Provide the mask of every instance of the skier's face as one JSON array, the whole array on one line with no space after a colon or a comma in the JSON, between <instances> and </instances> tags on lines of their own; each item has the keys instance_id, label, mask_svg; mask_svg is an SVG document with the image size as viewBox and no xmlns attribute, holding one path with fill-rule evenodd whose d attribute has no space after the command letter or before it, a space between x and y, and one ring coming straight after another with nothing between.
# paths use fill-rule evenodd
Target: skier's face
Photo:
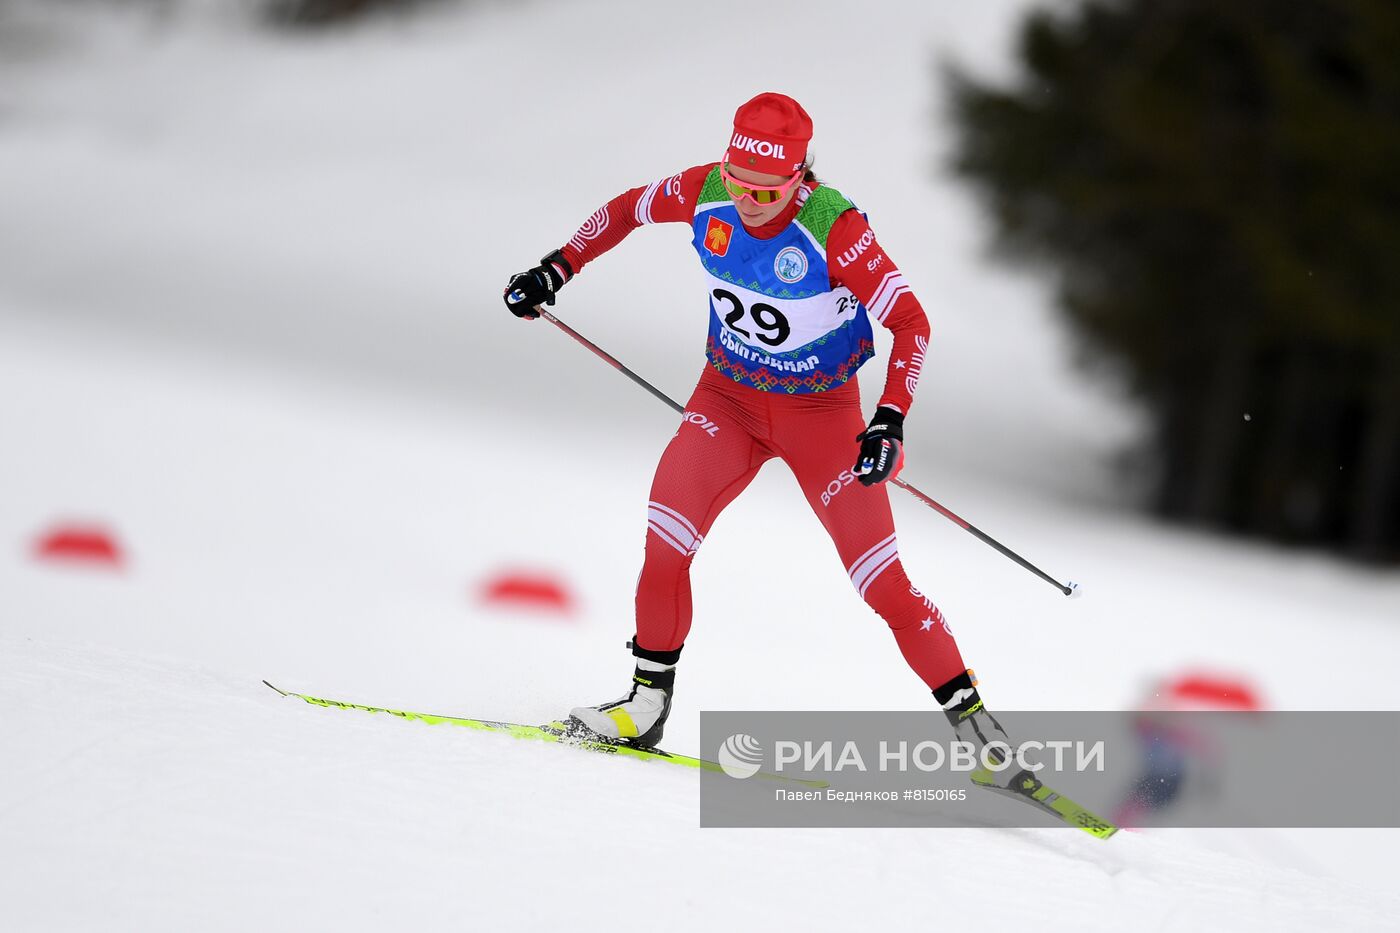
<instances>
[{"instance_id":1,"label":"skier's face","mask_svg":"<svg viewBox=\"0 0 1400 933\"><path fill-rule=\"evenodd\" d=\"M749 227L761 226L779 215L789 203L796 193L798 186L793 184L779 199L768 204L759 204L749 197L731 197L744 224ZM781 176L751 171L738 166L726 166L726 171L738 181L760 186L771 186L782 185L791 180L791 176Z\"/></svg>"}]
</instances>

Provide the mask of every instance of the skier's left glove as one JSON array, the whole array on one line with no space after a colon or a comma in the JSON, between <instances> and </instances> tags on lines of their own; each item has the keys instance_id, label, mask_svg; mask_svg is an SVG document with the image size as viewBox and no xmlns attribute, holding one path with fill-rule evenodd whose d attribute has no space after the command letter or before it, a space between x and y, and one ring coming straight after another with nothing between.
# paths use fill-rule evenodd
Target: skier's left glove
<instances>
[{"instance_id":1,"label":"skier's left glove","mask_svg":"<svg viewBox=\"0 0 1400 933\"><path fill-rule=\"evenodd\" d=\"M513 276L506 287L503 295L506 306L515 316L527 319L533 319L538 317L535 307L542 303L553 306L555 299L555 293L572 278L574 273L570 264L561 251L557 250L542 258L539 266Z\"/></svg>"},{"instance_id":2,"label":"skier's left glove","mask_svg":"<svg viewBox=\"0 0 1400 933\"><path fill-rule=\"evenodd\" d=\"M903 456L902 446L904 416L896 410L881 405L877 410L867 429L855 438L860 444L859 456L852 471L864 486L880 484L893 477L902 466Z\"/></svg>"}]
</instances>

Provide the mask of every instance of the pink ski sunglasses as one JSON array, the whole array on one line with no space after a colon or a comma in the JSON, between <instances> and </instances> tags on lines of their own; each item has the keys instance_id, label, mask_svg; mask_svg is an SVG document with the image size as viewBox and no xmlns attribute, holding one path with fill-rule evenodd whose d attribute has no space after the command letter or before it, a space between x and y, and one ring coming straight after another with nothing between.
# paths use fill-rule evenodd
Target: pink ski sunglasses
<instances>
[{"instance_id":1,"label":"pink ski sunglasses","mask_svg":"<svg viewBox=\"0 0 1400 933\"><path fill-rule=\"evenodd\" d=\"M794 186L802 180L804 173L800 170L786 181L777 185L759 185L742 181L728 172L727 160L722 162L719 167L722 182L729 195L737 201L747 197L756 204L765 206L782 200Z\"/></svg>"}]
</instances>

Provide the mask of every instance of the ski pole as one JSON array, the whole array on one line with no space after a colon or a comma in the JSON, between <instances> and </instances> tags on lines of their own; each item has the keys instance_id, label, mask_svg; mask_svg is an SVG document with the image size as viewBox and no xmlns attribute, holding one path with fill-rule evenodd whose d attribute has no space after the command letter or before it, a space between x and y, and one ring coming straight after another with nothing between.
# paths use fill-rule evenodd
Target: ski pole
<instances>
[{"instance_id":1,"label":"ski pole","mask_svg":"<svg viewBox=\"0 0 1400 933\"><path fill-rule=\"evenodd\" d=\"M1061 583L1022 557L976 527L972 525L915 487L896 477L888 481L904 489L916 498L1016 563L1052 585L1071 598L1077 598L1080 594L1080 586L1072 581Z\"/></svg>"},{"instance_id":2,"label":"ski pole","mask_svg":"<svg viewBox=\"0 0 1400 933\"><path fill-rule=\"evenodd\" d=\"M684 408L612 356L542 307L535 306L540 315L563 331L665 404L678 413L684 414Z\"/></svg>"},{"instance_id":3,"label":"ski pole","mask_svg":"<svg viewBox=\"0 0 1400 933\"><path fill-rule=\"evenodd\" d=\"M993 548L1072 598L1078 597L1081 591L1079 585L1073 582L1062 583L954 513L918 489L896 477L888 481L907 491L920 501ZM684 413L684 408L605 351L558 318L541 305L534 308L544 318L678 413Z\"/></svg>"}]
</instances>

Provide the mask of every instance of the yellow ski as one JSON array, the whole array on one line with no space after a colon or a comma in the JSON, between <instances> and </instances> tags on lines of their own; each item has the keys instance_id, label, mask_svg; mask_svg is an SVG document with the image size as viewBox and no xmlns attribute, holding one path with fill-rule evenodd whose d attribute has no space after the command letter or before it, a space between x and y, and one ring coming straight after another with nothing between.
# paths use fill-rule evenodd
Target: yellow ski
<instances>
[{"instance_id":1,"label":"yellow ski","mask_svg":"<svg viewBox=\"0 0 1400 933\"><path fill-rule=\"evenodd\" d=\"M691 768L716 772L724 770L718 762L670 753L658 748L644 748L591 736L579 735L565 723L557 721L539 726L390 709L324 698L282 690L264 679L263 683L284 697L296 697L311 705L373 713L384 713L403 719L420 721L430 725L449 724L476 730L506 734L516 738L543 741L603 754L615 755L649 761L662 761ZM755 777L818 788L828 787L826 782L799 779L760 771Z\"/></svg>"}]
</instances>

